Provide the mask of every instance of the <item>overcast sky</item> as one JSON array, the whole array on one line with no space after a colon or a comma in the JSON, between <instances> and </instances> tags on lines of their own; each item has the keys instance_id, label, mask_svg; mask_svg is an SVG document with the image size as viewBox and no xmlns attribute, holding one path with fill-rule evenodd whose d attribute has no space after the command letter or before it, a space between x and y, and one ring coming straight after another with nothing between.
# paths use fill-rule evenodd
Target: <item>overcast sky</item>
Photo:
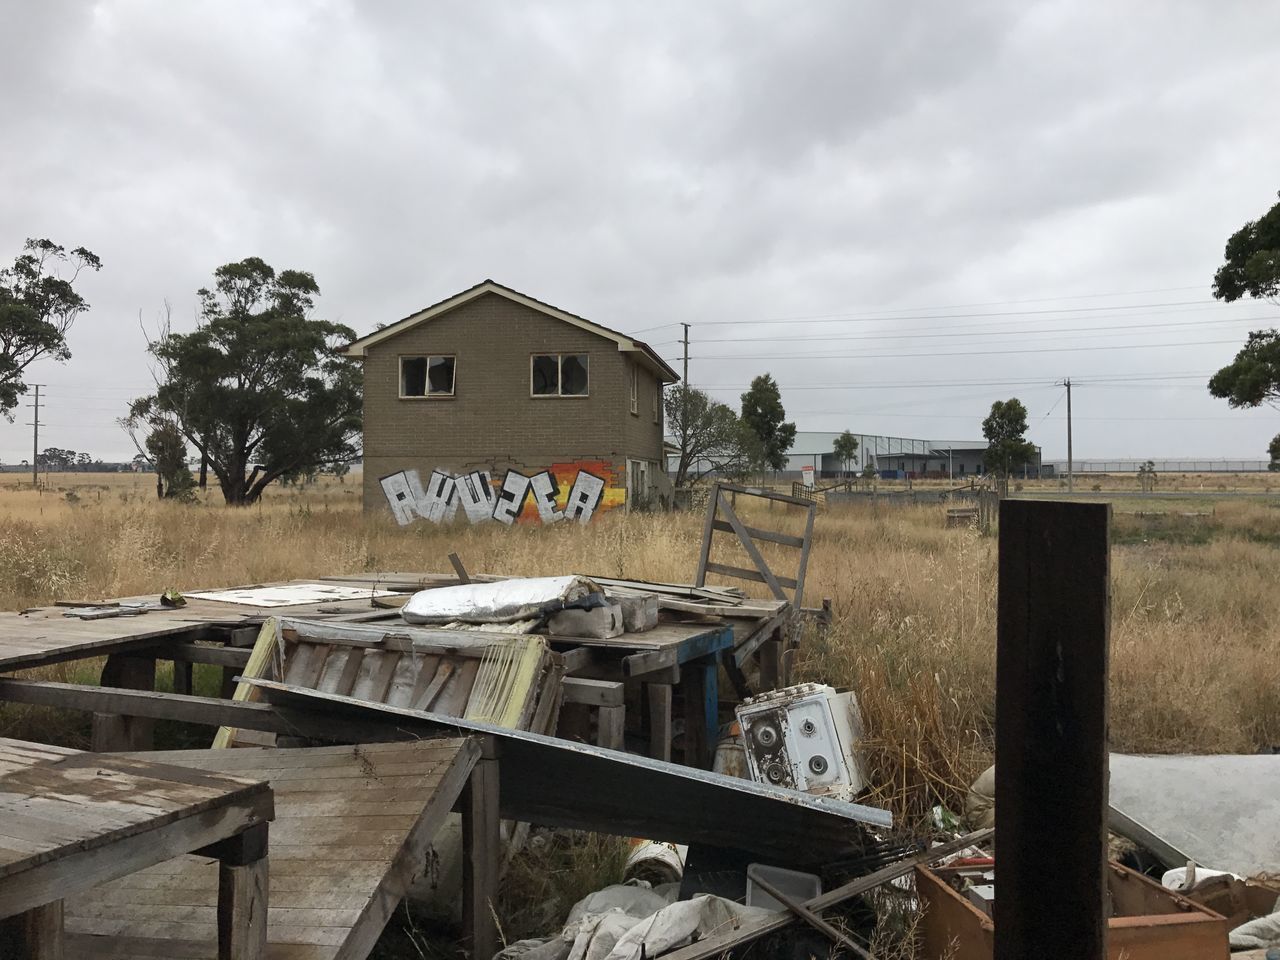
<instances>
[{"instance_id":1,"label":"overcast sky","mask_svg":"<svg viewBox=\"0 0 1280 960\"><path fill-rule=\"evenodd\" d=\"M151 382L142 332L169 300L178 327L194 324L195 292L220 264L252 255L317 276L320 313L364 333L488 277L651 342L664 358L679 359L679 322L691 323L691 381L734 405L752 375L772 371L799 429L974 439L992 399L1020 396L1047 458L1065 455L1065 406L1054 380L1073 377L1076 457L1261 457L1280 424L1276 411L1234 411L1206 394L1206 377L1233 357L1249 328L1280 324L1276 305L1212 303L1209 286L1229 234L1270 207L1280 189L1280 126L1275 121L1280 5L1258 1L858 4L847 2L445 3L1 2L0 87L5 93L0 202L0 258L11 259L28 235L95 250L104 268L81 283L92 308L72 330L70 363L39 363L29 380L48 384L42 443L123 459L134 452L114 421ZM0 426L0 461L30 457L29 409Z\"/></svg>"}]
</instances>

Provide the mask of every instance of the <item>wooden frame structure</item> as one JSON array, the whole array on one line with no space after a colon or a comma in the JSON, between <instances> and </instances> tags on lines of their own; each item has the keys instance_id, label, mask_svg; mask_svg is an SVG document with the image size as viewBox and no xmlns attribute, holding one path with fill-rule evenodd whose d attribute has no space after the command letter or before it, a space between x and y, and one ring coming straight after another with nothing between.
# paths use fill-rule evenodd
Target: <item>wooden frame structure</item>
<instances>
[{"instance_id":1,"label":"wooden frame structure","mask_svg":"<svg viewBox=\"0 0 1280 960\"><path fill-rule=\"evenodd\" d=\"M696 587L705 587L707 572L736 579L766 584L776 600L789 601L797 611L802 606L805 577L817 505L812 502L762 489L756 489L715 482L709 500L695 582ZM725 492L804 508L807 512L805 533L803 537L747 526L739 519L732 503L724 496ZM718 532L733 533L753 563L754 570L711 561L714 536ZM800 550L795 577L777 574L768 565L756 540ZM790 597L783 588L792 590Z\"/></svg>"},{"instance_id":2,"label":"wooden frame structure","mask_svg":"<svg viewBox=\"0 0 1280 960\"><path fill-rule=\"evenodd\" d=\"M715 482L709 498L695 583L697 588L705 588L708 573L767 585L780 608L746 636L736 640L734 650L722 659L725 670L740 697L750 696L751 686L742 670L749 657L759 661L759 690L769 690L790 683L790 658L786 650L786 628L802 610L804 585L817 505L811 501L769 491ZM743 495L803 508L807 511L803 537L746 525L738 516L726 492L734 496ZM750 559L754 569L723 564L711 559L716 532L731 533ZM799 551L795 575L790 577L775 572L769 565L759 547L763 541Z\"/></svg>"}]
</instances>

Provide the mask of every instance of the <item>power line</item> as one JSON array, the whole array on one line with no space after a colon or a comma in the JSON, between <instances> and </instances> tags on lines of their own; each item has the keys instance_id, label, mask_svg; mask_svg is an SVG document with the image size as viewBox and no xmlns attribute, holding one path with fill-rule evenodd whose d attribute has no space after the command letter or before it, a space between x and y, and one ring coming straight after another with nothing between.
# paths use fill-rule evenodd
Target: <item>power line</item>
<instances>
[{"instance_id":1,"label":"power line","mask_svg":"<svg viewBox=\"0 0 1280 960\"><path fill-rule=\"evenodd\" d=\"M951 338L1021 335L1051 335L1105 331L1116 331L1230 324L1246 324L1280 319L1280 315L1269 316L1161 322L1140 324L1120 324L1052 329L1028 329L1002 324L1005 329L988 330L978 329L971 330L933 327L912 329L896 333L850 334L844 335L814 334L798 334L786 336L764 336L746 335L723 338L704 338L699 343L824 341L824 342ZM944 328L946 332L928 332Z\"/></svg>"},{"instance_id":2,"label":"power line","mask_svg":"<svg viewBox=\"0 0 1280 960\"><path fill-rule=\"evenodd\" d=\"M1129 310L1217 304L1217 299L1122 305L1110 305L1087 307L1073 307L1035 310L952 314L919 314L911 316L890 316L883 313L871 316L853 315L824 315L779 317L756 320L719 320L699 321L704 325L785 323L800 322L815 323L838 322L889 322L903 320L928 320L967 319L997 317L1017 317L1065 313L1092 313L1110 310Z\"/></svg>"},{"instance_id":3,"label":"power line","mask_svg":"<svg viewBox=\"0 0 1280 960\"><path fill-rule=\"evenodd\" d=\"M1038 426L1048 419L1049 417L1061 402L1066 395L1064 390L1064 393L1059 395L1057 399L1044 416L1040 418L1036 425Z\"/></svg>"},{"instance_id":4,"label":"power line","mask_svg":"<svg viewBox=\"0 0 1280 960\"><path fill-rule=\"evenodd\" d=\"M895 308L878 308L879 313L896 313L925 310L964 309L986 306L1007 306L1031 303L1041 303L1144 295L1158 293L1169 293L1203 289L1203 284L1119 292L1065 295L1020 299L1009 299L992 301ZM851 316L856 318L862 311L852 310L839 313L816 315L812 318L798 317L765 320L723 321L748 323L769 322L779 322L786 320L823 319ZM672 321L631 332L634 335L680 325L680 321ZM1196 301L1202 303L1218 303L1213 301Z\"/></svg>"},{"instance_id":5,"label":"power line","mask_svg":"<svg viewBox=\"0 0 1280 960\"><path fill-rule=\"evenodd\" d=\"M887 387L909 387L912 391L960 386L1011 386L1042 385L1051 386L1055 383L1047 377L1024 377L1020 378L969 380L934 381L920 383L904 384L902 380L861 381L856 383L809 383L784 386L784 390L880 389ZM1078 378L1075 382L1095 384L1121 384L1132 385L1170 380L1207 380L1213 373L1168 373L1164 374L1100 374L1087 378ZM739 390L748 388L750 384L718 384L704 386L703 390Z\"/></svg>"},{"instance_id":6,"label":"power line","mask_svg":"<svg viewBox=\"0 0 1280 960\"><path fill-rule=\"evenodd\" d=\"M1005 350L984 350L923 353L795 354L764 354L708 355L691 358L701 360L796 360L938 358L969 356L979 356L1090 351L1111 351L1133 349L1149 349L1207 345L1238 344L1238 339L1222 340L1183 341L1167 343L1148 343L1094 346L1042 347Z\"/></svg>"}]
</instances>

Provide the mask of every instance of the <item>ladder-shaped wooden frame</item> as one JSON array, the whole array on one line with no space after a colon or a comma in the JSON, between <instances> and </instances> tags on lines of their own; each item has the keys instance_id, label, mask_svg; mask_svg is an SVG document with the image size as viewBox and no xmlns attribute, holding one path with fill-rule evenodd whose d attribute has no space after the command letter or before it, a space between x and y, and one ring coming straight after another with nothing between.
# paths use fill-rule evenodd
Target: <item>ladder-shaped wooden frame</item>
<instances>
[{"instance_id":1,"label":"ladder-shaped wooden frame","mask_svg":"<svg viewBox=\"0 0 1280 960\"><path fill-rule=\"evenodd\" d=\"M699 563L696 576L696 586L705 586L706 573L766 584L776 599L790 602L795 611L801 610L806 571L812 535L816 506L813 502L763 489L755 489L717 482L713 484L704 527ZM723 495L727 492L800 507L807 511L804 537L746 526L738 517L732 503ZM755 570L710 561L713 539L717 531L734 533L754 565ZM756 541L764 541L799 550L800 554L795 577L788 577L775 573L768 565Z\"/></svg>"}]
</instances>

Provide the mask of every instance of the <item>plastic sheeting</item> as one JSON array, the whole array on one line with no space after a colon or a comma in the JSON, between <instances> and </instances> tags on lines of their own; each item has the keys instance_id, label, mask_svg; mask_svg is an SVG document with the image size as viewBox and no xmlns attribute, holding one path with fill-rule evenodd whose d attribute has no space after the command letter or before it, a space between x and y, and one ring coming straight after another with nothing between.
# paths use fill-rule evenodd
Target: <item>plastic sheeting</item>
<instances>
[{"instance_id":1,"label":"plastic sheeting","mask_svg":"<svg viewBox=\"0 0 1280 960\"><path fill-rule=\"evenodd\" d=\"M1110 758L1110 804L1200 865L1245 876L1280 870L1280 755L1139 756L1112 754Z\"/></svg>"},{"instance_id":2,"label":"plastic sheeting","mask_svg":"<svg viewBox=\"0 0 1280 960\"><path fill-rule=\"evenodd\" d=\"M1280 944L1280 913L1275 913L1268 916L1253 919L1232 930L1229 935L1229 945L1233 950L1244 949L1260 949Z\"/></svg>"},{"instance_id":3,"label":"plastic sheeting","mask_svg":"<svg viewBox=\"0 0 1280 960\"><path fill-rule=\"evenodd\" d=\"M770 911L748 907L722 898L706 895L682 901L670 901L677 889L672 885L667 895L644 886L616 885L597 891L575 905L561 934L546 941L520 941L507 947L496 956L502 960L639 960L640 956L656 957L733 922L770 916Z\"/></svg>"},{"instance_id":4,"label":"plastic sheeting","mask_svg":"<svg viewBox=\"0 0 1280 960\"><path fill-rule=\"evenodd\" d=\"M513 579L494 582L465 584L421 591L413 595L401 610L404 621L416 624L443 624L455 621L478 623L507 623L534 618L582 600L589 595L602 593L602 589L588 578L570 575L554 577Z\"/></svg>"}]
</instances>

